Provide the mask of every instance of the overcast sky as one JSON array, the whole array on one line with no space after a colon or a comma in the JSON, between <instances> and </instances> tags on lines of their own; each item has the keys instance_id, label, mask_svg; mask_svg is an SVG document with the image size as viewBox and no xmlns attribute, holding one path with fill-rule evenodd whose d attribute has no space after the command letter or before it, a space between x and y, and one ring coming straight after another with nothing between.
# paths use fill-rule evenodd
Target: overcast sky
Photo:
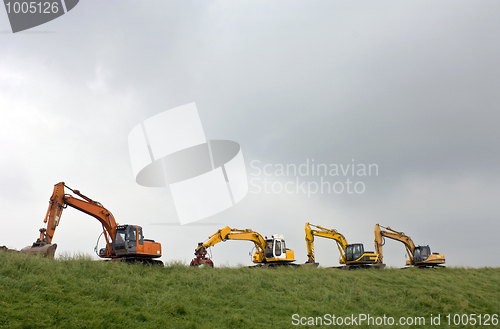
<instances>
[{"instance_id":1,"label":"overcast sky","mask_svg":"<svg viewBox=\"0 0 500 329\"><path fill-rule=\"evenodd\" d=\"M5 9L0 11L0 206L2 210L0 244L20 250L37 239L54 185L61 181L105 205L120 223L143 225L145 237L163 243L163 261L191 261L196 244L226 225L240 229L251 228L263 235L282 234L300 264L307 260L304 233L305 221L339 230L349 243L360 242L373 251L373 230L376 222L409 234L417 245L430 245L432 251L445 254L448 266L500 266L498 247L500 183L500 110L500 26L498 1L237 1L81 1L73 10L55 20L29 30L12 34ZM193 225L180 226L170 192L164 188L149 188L136 185L129 157L127 137L132 128L152 115L195 101L207 138L232 140L241 144L250 184L249 194L236 206ZM70 208L65 210L53 241L58 244L58 254L92 253L102 225L91 217ZM344 166L376 164L378 171L370 176L279 176L273 170L287 164L313 163ZM211 248L215 265L251 264L252 242L229 241ZM279 186L322 181L331 183L358 182L364 193L303 193L300 188L290 193L277 191ZM338 265L339 254L334 241L316 238L316 258L322 266ZM384 247L384 262L390 266L402 266L406 260L403 244L389 240ZM276 188L265 194L264 179ZM271 175L256 175L265 164Z\"/></svg>"}]
</instances>

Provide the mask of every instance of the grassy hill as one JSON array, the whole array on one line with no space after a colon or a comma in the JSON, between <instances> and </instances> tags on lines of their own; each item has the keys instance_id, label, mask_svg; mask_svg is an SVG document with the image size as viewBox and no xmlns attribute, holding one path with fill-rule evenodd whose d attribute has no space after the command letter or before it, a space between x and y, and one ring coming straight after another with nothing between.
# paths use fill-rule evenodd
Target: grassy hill
<instances>
[{"instance_id":1,"label":"grassy hill","mask_svg":"<svg viewBox=\"0 0 500 329\"><path fill-rule=\"evenodd\" d=\"M333 315L349 321L361 314L372 317L372 323L385 316L394 318L396 325L401 317L410 317L417 325L416 317L424 317L425 325L395 326L399 328L412 327L447 327L447 314L458 314L500 314L500 268L465 269L461 268L427 269L394 269L345 271L328 268L192 268L177 264L162 267L98 261L85 257L50 259L14 253L0 252L0 328L288 328L305 327L294 323L316 321L319 316L325 325ZM440 315L441 326L430 326L431 313L433 317ZM360 325L358 317L357 328L368 328L366 320ZM489 328L499 327L491 324Z\"/></svg>"}]
</instances>

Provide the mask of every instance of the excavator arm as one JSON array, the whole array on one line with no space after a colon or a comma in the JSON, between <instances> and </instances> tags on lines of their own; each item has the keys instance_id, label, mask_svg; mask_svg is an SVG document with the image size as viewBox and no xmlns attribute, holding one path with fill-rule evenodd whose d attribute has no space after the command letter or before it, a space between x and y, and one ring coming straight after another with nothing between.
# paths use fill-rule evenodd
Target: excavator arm
<instances>
[{"instance_id":1,"label":"excavator arm","mask_svg":"<svg viewBox=\"0 0 500 329\"><path fill-rule=\"evenodd\" d=\"M62 213L66 206L64 202L65 187L64 182L62 182L55 185L54 188L53 193L49 201L49 206L43 222L47 224L45 228L40 228L40 235L39 239L34 243L41 245L51 244L56 228L59 224L60 218Z\"/></svg>"},{"instance_id":2,"label":"excavator arm","mask_svg":"<svg viewBox=\"0 0 500 329\"><path fill-rule=\"evenodd\" d=\"M213 263L210 259L206 258L207 249L215 245L220 242L223 242L227 240L245 240L254 242L256 250L254 257L254 261L262 262L263 256L264 258L265 240L260 234L249 229L241 230L231 228L226 226L210 236L206 242L200 242L195 250L196 258L191 262L191 266L206 264L213 267ZM257 256L257 260L255 255L262 255L262 257Z\"/></svg>"},{"instance_id":3,"label":"excavator arm","mask_svg":"<svg viewBox=\"0 0 500 329\"><path fill-rule=\"evenodd\" d=\"M415 248L415 246L411 238L403 233L392 229L389 227L384 227L376 224L374 229L375 237L375 243L376 253L379 254L381 261L383 258L383 252L382 247L385 243L384 237L386 237L403 243L406 249L410 262L413 263L413 255ZM382 231L381 227L384 229Z\"/></svg>"},{"instance_id":4,"label":"excavator arm","mask_svg":"<svg viewBox=\"0 0 500 329\"><path fill-rule=\"evenodd\" d=\"M62 182L55 185L54 190L49 202L49 206L44 221L47 225L46 228L40 229L40 236L39 240L51 243L57 226L58 226L62 212L67 206L74 208L94 217L101 222L105 231L109 236L114 237L115 231L117 224L112 213L102 206L102 204L91 199L82 194L77 190L73 190ZM65 194L65 187L83 199L76 198L69 194Z\"/></svg>"},{"instance_id":5,"label":"excavator arm","mask_svg":"<svg viewBox=\"0 0 500 329\"><path fill-rule=\"evenodd\" d=\"M52 243L53 238L64 209L69 206L85 213L99 220L102 224L107 247L111 257L113 252L112 241L114 237L117 224L112 213L105 208L100 203L93 200L82 194L78 190L74 190L66 186L64 181L54 185L53 193L49 201L49 206L46 214L44 220L46 227L40 229L40 236L30 249L25 249L26 252L35 253L41 253L53 258L57 245ZM65 193L65 188L71 191L82 199L73 196Z\"/></svg>"},{"instance_id":6,"label":"excavator arm","mask_svg":"<svg viewBox=\"0 0 500 329\"><path fill-rule=\"evenodd\" d=\"M75 190L74 193L85 198L85 200L81 200L70 195L65 195L64 198L65 204L71 207L81 211L97 219L102 225L103 229L103 233L106 243L108 254L106 257L110 257L114 256L114 252L113 248L112 243L115 237L116 230L117 224L112 213L105 208L99 203L88 198L79 193L79 191Z\"/></svg>"},{"instance_id":7,"label":"excavator arm","mask_svg":"<svg viewBox=\"0 0 500 329\"><path fill-rule=\"evenodd\" d=\"M195 251L195 254L198 254L204 250L215 245L216 244L228 240L245 240L254 242L255 246L257 250L263 252L265 247L265 240L260 234L249 229L241 230L231 228L226 226L215 233L209 237L207 241L199 244Z\"/></svg>"},{"instance_id":8,"label":"excavator arm","mask_svg":"<svg viewBox=\"0 0 500 329\"><path fill-rule=\"evenodd\" d=\"M314 236L318 236L335 240L339 251L341 256L341 263L345 263L345 252L347 244L348 244L344 236L334 229L329 229L316 225L305 223L305 238L307 247L308 255L307 253L308 259L306 263L315 263L314 244ZM315 229L311 228L314 227Z\"/></svg>"}]
</instances>

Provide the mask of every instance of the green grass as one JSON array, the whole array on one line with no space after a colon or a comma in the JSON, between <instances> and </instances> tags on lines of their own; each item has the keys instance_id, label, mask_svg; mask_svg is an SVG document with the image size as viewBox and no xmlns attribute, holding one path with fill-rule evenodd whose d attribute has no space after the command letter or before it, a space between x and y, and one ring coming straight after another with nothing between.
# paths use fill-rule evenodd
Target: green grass
<instances>
[{"instance_id":1,"label":"green grass","mask_svg":"<svg viewBox=\"0 0 500 329\"><path fill-rule=\"evenodd\" d=\"M178 263L162 267L98 261L83 256L49 259L15 253L0 252L0 328L297 328L292 323L292 314L298 314L302 317L320 317L326 314L345 317L362 313L375 317L419 317L426 317L426 327L429 327L429 316L441 314L441 327L445 327L445 314L498 314L500 310L500 268L467 269L463 268L423 269L377 269L346 271L327 268L300 267L296 268L191 268ZM370 326L362 325L356 327L365 328Z\"/></svg>"}]
</instances>

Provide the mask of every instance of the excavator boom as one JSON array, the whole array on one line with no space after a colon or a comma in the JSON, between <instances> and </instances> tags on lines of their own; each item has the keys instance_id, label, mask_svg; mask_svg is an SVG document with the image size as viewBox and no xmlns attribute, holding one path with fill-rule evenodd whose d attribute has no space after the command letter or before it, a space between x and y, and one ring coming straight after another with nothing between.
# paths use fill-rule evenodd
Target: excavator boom
<instances>
[{"instance_id":1,"label":"excavator boom","mask_svg":"<svg viewBox=\"0 0 500 329\"><path fill-rule=\"evenodd\" d=\"M381 230L381 227L379 224L376 224L374 229L375 237L375 243L376 251L383 259L383 251L382 247L385 243L383 240L384 236L394 240L399 241L403 243L406 249L409 258L413 263L413 253L415 246L411 238L403 233L392 229L389 227L382 227L385 230Z\"/></svg>"},{"instance_id":2,"label":"excavator boom","mask_svg":"<svg viewBox=\"0 0 500 329\"><path fill-rule=\"evenodd\" d=\"M315 264L314 243L314 236L317 236L332 239L336 241L339 252L340 252L341 258L345 264L345 249L348 244L344 236L338 232L334 229L328 229L321 226L307 223L305 225L305 238L307 247L308 255L307 253L308 259L306 264L311 263ZM315 229L311 228L314 227Z\"/></svg>"}]
</instances>

